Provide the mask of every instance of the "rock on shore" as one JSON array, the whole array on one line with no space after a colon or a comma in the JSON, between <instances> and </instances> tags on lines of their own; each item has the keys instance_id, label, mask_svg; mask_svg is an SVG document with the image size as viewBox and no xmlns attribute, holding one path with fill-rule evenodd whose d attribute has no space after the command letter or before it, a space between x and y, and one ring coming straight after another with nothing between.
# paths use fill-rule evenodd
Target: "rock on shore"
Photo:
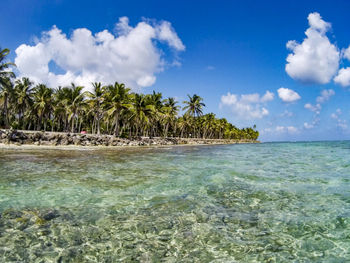
<instances>
[{"instance_id":1,"label":"rock on shore","mask_svg":"<svg viewBox=\"0 0 350 263\"><path fill-rule=\"evenodd\" d=\"M247 143L255 143L259 141L247 140L212 139L188 138L179 138L169 137L165 138L161 137L155 137L151 138L147 137L135 137L131 139L116 137L112 135L81 134L75 133L46 132L32 131L2 130L0 130L0 144L29 145L61 146L71 145L80 146L142 146L163 145L204 144L224 144Z\"/></svg>"}]
</instances>

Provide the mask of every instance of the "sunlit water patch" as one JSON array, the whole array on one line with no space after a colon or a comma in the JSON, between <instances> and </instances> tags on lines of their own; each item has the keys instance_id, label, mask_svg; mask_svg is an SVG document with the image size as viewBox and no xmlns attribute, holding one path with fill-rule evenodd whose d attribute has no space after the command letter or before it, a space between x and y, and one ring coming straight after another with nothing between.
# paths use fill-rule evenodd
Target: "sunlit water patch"
<instances>
[{"instance_id":1,"label":"sunlit water patch","mask_svg":"<svg viewBox=\"0 0 350 263\"><path fill-rule=\"evenodd\" d=\"M350 142L317 142L311 143L273 143L246 145L206 146L96 150L56 150L0 149L0 262L258 262L350 262Z\"/></svg>"}]
</instances>

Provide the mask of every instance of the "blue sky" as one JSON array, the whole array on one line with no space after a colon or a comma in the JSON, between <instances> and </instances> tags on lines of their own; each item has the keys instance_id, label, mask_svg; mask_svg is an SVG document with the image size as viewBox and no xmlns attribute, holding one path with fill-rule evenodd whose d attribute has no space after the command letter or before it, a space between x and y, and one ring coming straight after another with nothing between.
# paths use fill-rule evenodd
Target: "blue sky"
<instances>
[{"instance_id":1,"label":"blue sky","mask_svg":"<svg viewBox=\"0 0 350 263\"><path fill-rule=\"evenodd\" d=\"M350 95L348 70L350 57L349 19L350 1L98 1L75 1L3 0L1 5L7 7L0 17L0 46L12 49L11 57L18 65L18 75L29 75L38 80L51 83L63 83L72 79L77 81L104 78L108 80L117 75L118 80L146 93L154 90L162 92L164 96L174 96L180 102L186 99L186 95L196 93L203 97L206 104L206 112L213 112L240 127L256 124L264 141L279 140L330 140L350 138ZM88 49L96 44L84 46L89 39L106 44L113 35L114 47L102 48L98 56L99 61L90 62L89 56L97 56ZM114 55L127 60L124 66ZM103 31L108 32L97 38L95 34ZM287 70L287 55L291 55ZM45 70L47 64L50 78ZM87 30L78 32L79 27ZM304 35L309 29L309 36ZM114 70L106 69L106 65ZM124 40L116 38L123 36Z\"/></svg>"}]
</instances>

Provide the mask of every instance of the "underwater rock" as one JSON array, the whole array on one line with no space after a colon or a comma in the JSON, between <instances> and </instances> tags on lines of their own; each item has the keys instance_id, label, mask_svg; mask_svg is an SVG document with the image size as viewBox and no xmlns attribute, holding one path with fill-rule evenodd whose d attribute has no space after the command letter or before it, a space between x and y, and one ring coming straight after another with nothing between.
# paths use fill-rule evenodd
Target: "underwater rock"
<instances>
[{"instance_id":1,"label":"underwater rock","mask_svg":"<svg viewBox=\"0 0 350 263\"><path fill-rule=\"evenodd\" d=\"M12 219L21 218L23 215L24 214L20 211L19 211L12 209L8 209L6 210L2 213L2 217L6 219Z\"/></svg>"},{"instance_id":2,"label":"underwater rock","mask_svg":"<svg viewBox=\"0 0 350 263\"><path fill-rule=\"evenodd\" d=\"M60 216L59 212L56 210L51 210L42 215L42 218L47 221L49 221Z\"/></svg>"}]
</instances>

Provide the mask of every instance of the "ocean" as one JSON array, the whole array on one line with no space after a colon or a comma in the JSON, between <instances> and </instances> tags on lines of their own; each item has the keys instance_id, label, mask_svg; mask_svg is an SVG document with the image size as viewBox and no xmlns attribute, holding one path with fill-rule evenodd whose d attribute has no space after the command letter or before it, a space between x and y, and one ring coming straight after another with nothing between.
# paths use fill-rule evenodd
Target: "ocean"
<instances>
[{"instance_id":1,"label":"ocean","mask_svg":"<svg viewBox=\"0 0 350 263\"><path fill-rule=\"evenodd\" d=\"M29 148L0 148L0 262L350 262L350 141L345 141L324 142L271 143L215 146L182 146L151 148L55 149Z\"/></svg>"}]
</instances>

